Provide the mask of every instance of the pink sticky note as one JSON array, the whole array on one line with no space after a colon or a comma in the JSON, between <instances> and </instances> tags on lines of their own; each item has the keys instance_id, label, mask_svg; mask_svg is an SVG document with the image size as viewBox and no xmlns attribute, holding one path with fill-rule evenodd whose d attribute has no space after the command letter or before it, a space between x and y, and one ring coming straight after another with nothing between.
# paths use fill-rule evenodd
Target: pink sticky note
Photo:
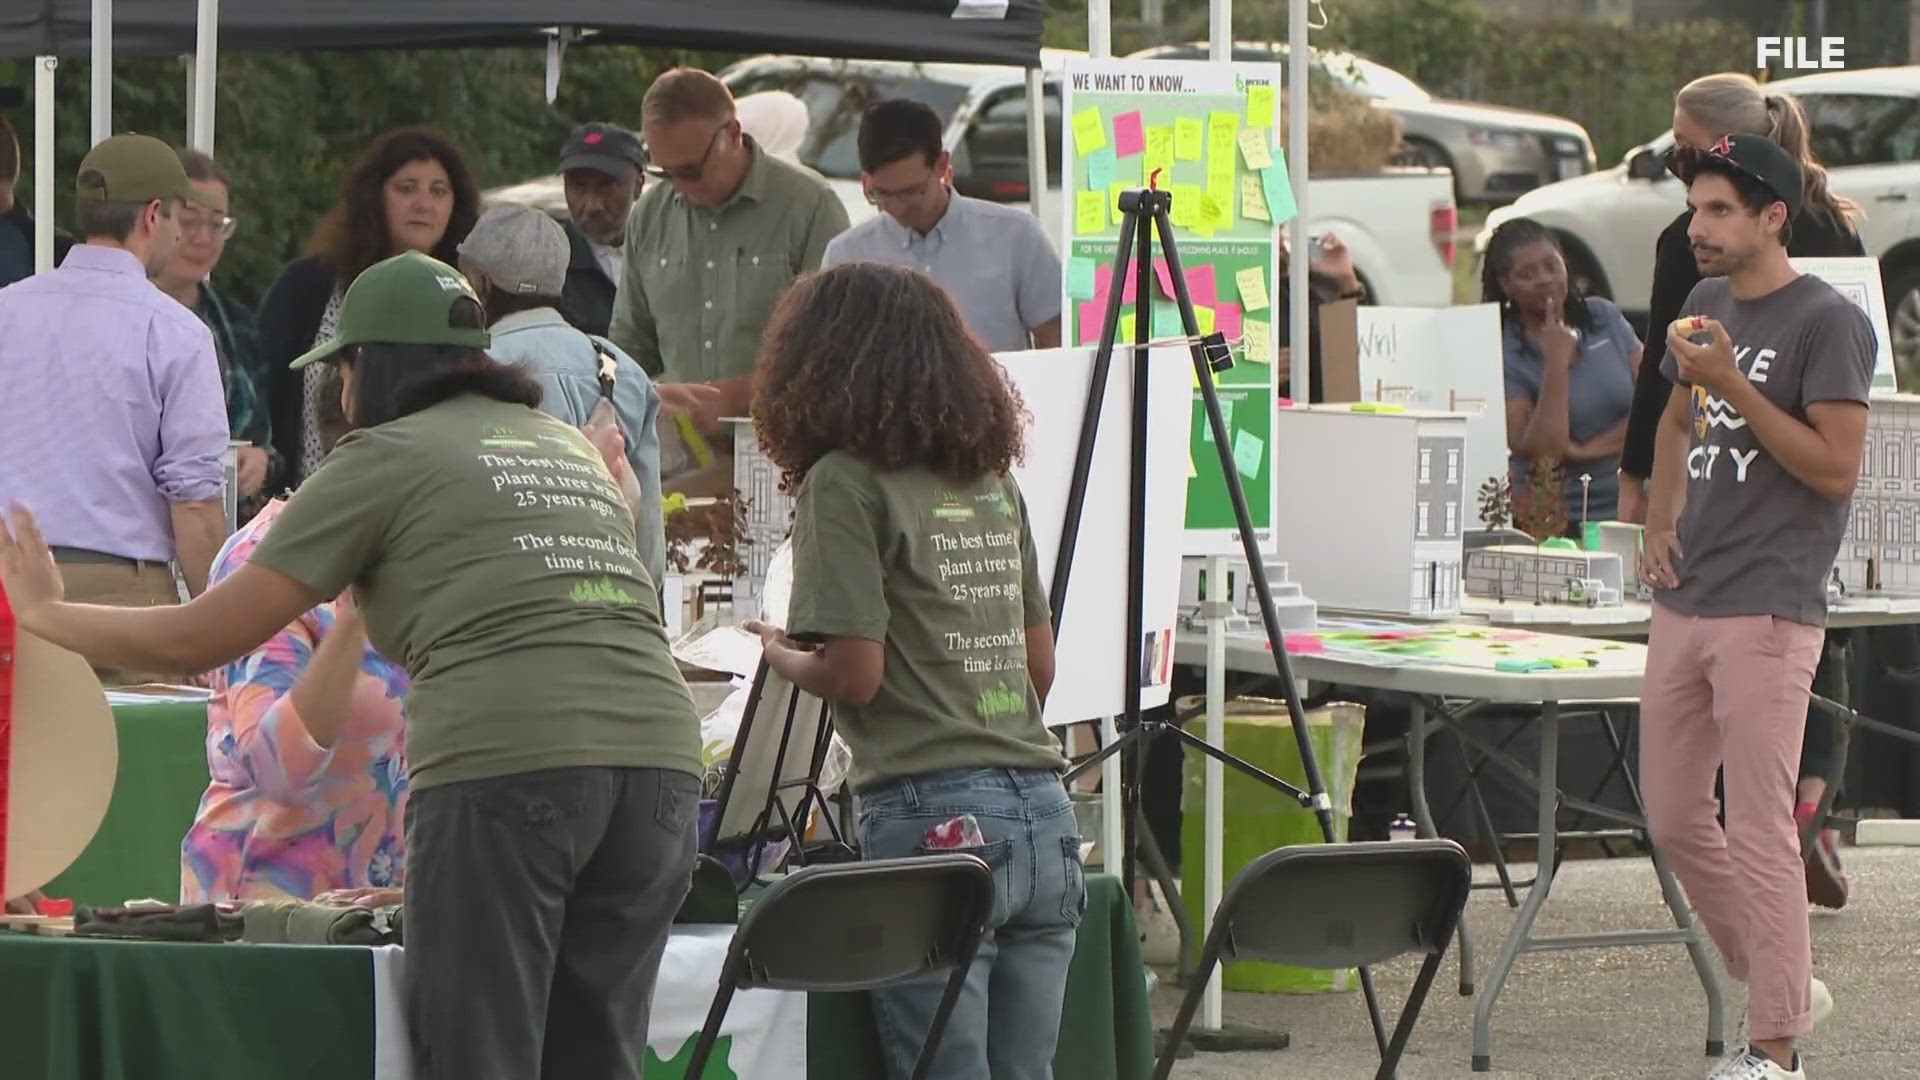
<instances>
[{"instance_id":1,"label":"pink sticky note","mask_svg":"<svg viewBox=\"0 0 1920 1080\"><path fill-rule=\"evenodd\" d=\"M1116 116L1113 121L1115 153L1117 157L1122 158L1142 154L1144 150L1144 133L1142 115L1138 110Z\"/></svg>"},{"instance_id":2,"label":"pink sticky note","mask_svg":"<svg viewBox=\"0 0 1920 1080\"><path fill-rule=\"evenodd\" d=\"M1134 304L1137 298L1138 280L1135 273L1129 271L1124 280L1122 302L1123 306Z\"/></svg>"},{"instance_id":3,"label":"pink sticky note","mask_svg":"<svg viewBox=\"0 0 1920 1080\"><path fill-rule=\"evenodd\" d=\"M1110 290L1112 281L1112 266L1107 264L1101 264L1096 267L1095 274L1095 300L1104 304Z\"/></svg>"},{"instance_id":4,"label":"pink sticky note","mask_svg":"<svg viewBox=\"0 0 1920 1080\"><path fill-rule=\"evenodd\" d=\"M1212 264L1204 264L1186 269L1187 284L1194 307L1217 308L1217 286L1215 268Z\"/></svg>"},{"instance_id":5,"label":"pink sticky note","mask_svg":"<svg viewBox=\"0 0 1920 1080\"><path fill-rule=\"evenodd\" d=\"M1283 636L1283 644L1289 653L1317 653L1324 652L1324 642L1318 634L1295 634ZM1268 650L1271 651L1271 644L1268 642Z\"/></svg>"},{"instance_id":6,"label":"pink sticky note","mask_svg":"<svg viewBox=\"0 0 1920 1080\"><path fill-rule=\"evenodd\" d=\"M1170 269L1164 259L1154 259L1153 267L1159 287L1164 295L1170 298L1175 297L1175 289ZM1196 306L1206 306L1201 304L1196 296L1194 302Z\"/></svg>"},{"instance_id":7,"label":"pink sticky note","mask_svg":"<svg viewBox=\"0 0 1920 1080\"><path fill-rule=\"evenodd\" d=\"M1240 338L1243 332L1243 313L1240 304L1227 302L1219 302L1214 305L1215 317L1215 330L1225 336L1229 341ZM1197 297L1194 303L1199 304Z\"/></svg>"},{"instance_id":8,"label":"pink sticky note","mask_svg":"<svg viewBox=\"0 0 1920 1080\"><path fill-rule=\"evenodd\" d=\"M1079 326L1080 345L1098 344L1103 326L1106 308L1104 299L1097 299L1080 303Z\"/></svg>"}]
</instances>

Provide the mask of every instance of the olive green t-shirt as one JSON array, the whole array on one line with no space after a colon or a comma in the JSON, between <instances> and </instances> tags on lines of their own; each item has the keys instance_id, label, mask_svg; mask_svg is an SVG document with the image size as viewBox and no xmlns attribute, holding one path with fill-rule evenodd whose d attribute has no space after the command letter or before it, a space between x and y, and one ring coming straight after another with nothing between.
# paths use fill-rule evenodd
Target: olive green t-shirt
<instances>
[{"instance_id":1,"label":"olive green t-shirt","mask_svg":"<svg viewBox=\"0 0 1920 1080\"><path fill-rule=\"evenodd\" d=\"M896 777L976 767L1064 768L1057 741L1043 724L1041 705L1027 670L1026 629L1050 621L1022 493L1011 478L992 476L957 484L922 470L880 471L848 453L835 451L812 466L796 499L793 535L794 579L788 630L793 636L848 637L883 642L885 673L875 698L866 706L835 706L834 724L852 751L856 786Z\"/></svg>"},{"instance_id":2,"label":"olive green t-shirt","mask_svg":"<svg viewBox=\"0 0 1920 1080\"><path fill-rule=\"evenodd\" d=\"M632 517L598 453L575 428L530 408L466 394L388 423L349 433L291 498L250 559L331 598L352 584L374 648L409 671L408 757L413 788L567 766L654 767L701 774L698 716L666 640L656 593L635 550Z\"/></svg>"}]
</instances>

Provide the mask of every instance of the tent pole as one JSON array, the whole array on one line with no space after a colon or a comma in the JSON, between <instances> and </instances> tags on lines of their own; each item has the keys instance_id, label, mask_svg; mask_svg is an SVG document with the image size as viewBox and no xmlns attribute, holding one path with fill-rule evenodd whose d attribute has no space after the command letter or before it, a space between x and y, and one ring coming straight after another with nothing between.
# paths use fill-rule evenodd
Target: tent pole
<instances>
[{"instance_id":1,"label":"tent pole","mask_svg":"<svg viewBox=\"0 0 1920 1080\"><path fill-rule=\"evenodd\" d=\"M1201 927L1211 928L1224 890L1224 772L1222 762L1210 754L1204 758L1204 849ZM1209 660L1205 725L1207 743L1216 747L1226 747L1224 656L1222 651L1222 668L1216 673L1212 653ZM1214 63L1230 63L1233 55L1232 0L1209 0L1209 57ZM1211 967L1203 993L1200 1025L1204 1030L1219 1031L1223 1028L1223 964ZM1226 559L1210 559L1208 565L1211 594L1203 600L1234 600L1225 587L1229 577ZM1224 619L1208 624L1223 631Z\"/></svg>"},{"instance_id":2,"label":"tent pole","mask_svg":"<svg viewBox=\"0 0 1920 1080\"><path fill-rule=\"evenodd\" d=\"M1312 401L1312 376L1309 356L1309 240L1308 77L1312 56L1309 43L1308 0L1289 0L1286 73L1288 130L1286 157L1297 213L1289 225L1290 248L1288 301L1290 310L1290 342L1294 363L1290 371L1290 397L1302 403ZM1315 463L1305 460L1293 464L1302 469L1312 469Z\"/></svg>"},{"instance_id":3,"label":"tent pole","mask_svg":"<svg viewBox=\"0 0 1920 1080\"><path fill-rule=\"evenodd\" d=\"M56 56L45 55L34 58L34 190L33 201L35 261L36 272L51 270L54 265L54 232L56 217L55 192L58 186L55 180L55 74L59 62Z\"/></svg>"},{"instance_id":4,"label":"tent pole","mask_svg":"<svg viewBox=\"0 0 1920 1080\"><path fill-rule=\"evenodd\" d=\"M1090 58L1099 59L1112 58L1111 31L1111 0L1089 0L1087 9L1089 22L1088 53Z\"/></svg>"},{"instance_id":5,"label":"tent pole","mask_svg":"<svg viewBox=\"0 0 1920 1080\"><path fill-rule=\"evenodd\" d=\"M91 36L91 136L90 145L96 145L112 134L112 68L113 0L92 0L90 32Z\"/></svg>"},{"instance_id":6,"label":"tent pole","mask_svg":"<svg viewBox=\"0 0 1920 1080\"><path fill-rule=\"evenodd\" d=\"M190 147L211 155L214 147L215 117L217 101L217 64L219 0L199 0L196 30L196 46L189 68L193 78L192 92L189 97L191 113L188 127Z\"/></svg>"},{"instance_id":7,"label":"tent pole","mask_svg":"<svg viewBox=\"0 0 1920 1080\"><path fill-rule=\"evenodd\" d=\"M1026 77L1030 212L1045 224L1042 206L1048 191L1047 144L1044 116L1045 71L1040 67L1027 68Z\"/></svg>"},{"instance_id":8,"label":"tent pole","mask_svg":"<svg viewBox=\"0 0 1920 1080\"><path fill-rule=\"evenodd\" d=\"M195 146L195 140L197 75L194 55L190 53L181 55L186 76L186 146Z\"/></svg>"}]
</instances>

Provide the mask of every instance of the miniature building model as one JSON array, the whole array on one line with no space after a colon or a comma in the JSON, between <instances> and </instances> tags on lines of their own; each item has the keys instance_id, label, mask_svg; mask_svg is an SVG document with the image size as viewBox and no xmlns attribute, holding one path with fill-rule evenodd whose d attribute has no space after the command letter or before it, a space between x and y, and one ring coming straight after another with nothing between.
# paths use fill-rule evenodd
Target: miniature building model
<instances>
[{"instance_id":1,"label":"miniature building model","mask_svg":"<svg viewBox=\"0 0 1920 1080\"><path fill-rule=\"evenodd\" d=\"M1468 510L1464 477L1467 417L1457 413L1408 410L1395 412L1344 404L1287 407L1278 410L1274 434L1279 499L1274 512L1277 557L1286 562L1302 587L1321 607L1416 616L1449 616L1461 612L1463 535Z\"/></svg>"},{"instance_id":2,"label":"miniature building model","mask_svg":"<svg viewBox=\"0 0 1920 1080\"><path fill-rule=\"evenodd\" d=\"M1305 595L1300 584L1289 579L1289 567L1283 562L1270 560L1265 563L1266 576L1281 630L1296 632L1312 631L1317 628L1317 603ZM1257 626L1261 617L1256 587L1244 558L1230 558L1226 561L1228 593L1235 613L1253 622ZM1202 557L1183 558L1179 611L1186 625L1197 629L1206 625L1199 617L1201 602L1201 584L1208 560Z\"/></svg>"},{"instance_id":3,"label":"miniature building model","mask_svg":"<svg viewBox=\"0 0 1920 1080\"><path fill-rule=\"evenodd\" d=\"M1589 606L1613 606L1622 603L1624 570L1620 556L1613 552L1512 545L1486 547L1467 553L1466 587L1469 594L1501 601L1518 601Z\"/></svg>"},{"instance_id":4,"label":"miniature building model","mask_svg":"<svg viewBox=\"0 0 1920 1080\"><path fill-rule=\"evenodd\" d=\"M736 544L740 559L748 570L733 582L734 611L739 612L756 611L769 566L775 553L790 532L794 499L780 490L780 470L761 451L752 422L747 419L731 420L734 428L734 486L746 505L747 535Z\"/></svg>"},{"instance_id":5,"label":"miniature building model","mask_svg":"<svg viewBox=\"0 0 1920 1080\"><path fill-rule=\"evenodd\" d=\"M1860 477L1853 496L1848 524L1835 565L1835 575L1847 591L1875 590L1920 591L1920 395L1875 392L1872 396Z\"/></svg>"}]
</instances>

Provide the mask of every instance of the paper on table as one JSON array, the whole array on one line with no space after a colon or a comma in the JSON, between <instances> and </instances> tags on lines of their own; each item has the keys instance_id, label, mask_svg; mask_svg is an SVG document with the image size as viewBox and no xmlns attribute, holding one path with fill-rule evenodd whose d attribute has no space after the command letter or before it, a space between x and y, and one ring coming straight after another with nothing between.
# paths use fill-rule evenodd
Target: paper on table
<instances>
[{"instance_id":1,"label":"paper on table","mask_svg":"<svg viewBox=\"0 0 1920 1080\"><path fill-rule=\"evenodd\" d=\"M1117 169L1117 160L1115 152L1112 148L1103 148L1087 154L1087 189L1104 193L1115 184L1115 176Z\"/></svg>"},{"instance_id":2,"label":"paper on table","mask_svg":"<svg viewBox=\"0 0 1920 1080\"><path fill-rule=\"evenodd\" d=\"M1248 87L1246 101L1246 122L1248 126L1266 131L1273 126L1275 107L1275 87L1270 84L1256 84Z\"/></svg>"},{"instance_id":3,"label":"paper on table","mask_svg":"<svg viewBox=\"0 0 1920 1080\"><path fill-rule=\"evenodd\" d=\"M1247 430L1236 431L1233 449L1233 456L1237 469L1243 476L1251 479L1258 476L1263 462L1264 443L1260 437Z\"/></svg>"},{"instance_id":4,"label":"paper on table","mask_svg":"<svg viewBox=\"0 0 1920 1080\"><path fill-rule=\"evenodd\" d=\"M1096 283L1096 263L1093 258L1084 256L1071 257L1068 266L1068 284L1069 296L1075 299L1085 300L1092 299L1098 294Z\"/></svg>"},{"instance_id":5,"label":"paper on table","mask_svg":"<svg viewBox=\"0 0 1920 1080\"><path fill-rule=\"evenodd\" d=\"M1119 157L1129 157L1141 154L1145 146L1142 116L1140 112L1136 110L1115 117L1113 122L1114 134L1114 147Z\"/></svg>"},{"instance_id":6,"label":"paper on table","mask_svg":"<svg viewBox=\"0 0 1920 1080\"><path fill-rule=\"evenodd\" d=\"M1267 206L1274 224L1284 224L1297 214L1297 207L1291 187L1284 150L1276 148L1273 153L1274 165L1260 171Z\"/></svg>"},{"instance_id":7,"label":"paper on table","mask_svg":"<svg viewBox=\"0 0 1920 1080\"><path fill-rule=\"evenodd\" d=\"M1090 106L1074 114L1072 121L1072 129L1076 151L1081 156L1088 155L1107 146L1105 125L1098 106Z\"/></svg>"},{"instance_id":8,"label":"paper on table","mask_svg":"<svg viewBox=\"0 0 1920 1080\"><path fill-rule=\"evenodd\" d=\"M1255 127L1248 127L1238 132L1238 143L1247 167L1256 170L1268 168L1274 163L1269 150L1266 131Z\"/></svg>"},{"instance_id":9,"label":"paper on table","mask_svg":"<svg viewBox=\"0 0 1920 1080\"><path fill-rule=\"evenodd\" d=\"M1192 303L1197 307L1215 307L1217 302L1217 286L1216 269L1213 264L1207 263L1186 268L1185 275Z\"/></svg>"},{"instance_id":10,"label":"paper on table","mask_svg":"<svg viewBox=\"0 0 1920 1080\"><path fill-rule=\"evenodd\" d=\"M1243 218L1265 222L1270 221L1259 175L1249 174L1241 177L1240 196L1240 213Z\"/></svg>"},{"instance_id":11,"label":"paper on table","mask_svg":"<svg viewBox=\"0 0 1920 1080\"><path fill-rule=\"evenodd\" d=\"M1230 341L1241 338L1243 334L1243 313L1239 304L1222 301L1213 305L1216 317L1216 329Z\"/></svg>"},{"instance_id":12,"label":"paper on table","mask_svg":"<svg viewBox=\"0 0 1920 1080\"><path fill-rule=\"evenodd\" d=\"M1248 312L1259 311L1268 307L1269 301L1266 285L1265 272L1262 267L1255 266L1244 268L1236 273L1235 279L1244 310Z\"/></svg>"},{"instance_id":13,"label":"paper on table","mask_svg":"<svg viewBox=\"0 0 1920 1080\"><path fill-rule=\"evenodd\" d=\"M725 672L751 679L758 670L763 650L761 638L737 625L723 625L692 641L682 641L673 648L674 657L688 665L708 670Z\"/></svg>"},{"instance_id":14,"label":"paper on table","mask_svg":"<svg viewBox=\"0 0 1920 1080\"><path fill-rule=\"evenodd\" d=\"M1271 364L1275 356L1271 334L1271 324L1263 319L1246 319L1243 324L1243 337L1244 341L1243 358L1247 363Z\"/></svg>"},{"instance_id":15,"label":"paper on table","mask_svg":"<svg viewBox=\"0 0 1920 1080\"><path fill-rule=\"evenodd\" d=\"M1076 232L1080 234L1100 234L1107 228L1106 191L1081 191L1076 194Z\"/></svg>"},{"instance_id":16,"label":"paper on table","mask_svg":"<svg viewBox=\"0 0 1920 1080\"><path fill-rule=\"evenodd\" d=\"M1174 154L1176 159L1186 161L1202 161L1204 149L1205 127L1201 119L1189 117L1176 117L1174 127Z\"/></svg>"}]
</instances>

